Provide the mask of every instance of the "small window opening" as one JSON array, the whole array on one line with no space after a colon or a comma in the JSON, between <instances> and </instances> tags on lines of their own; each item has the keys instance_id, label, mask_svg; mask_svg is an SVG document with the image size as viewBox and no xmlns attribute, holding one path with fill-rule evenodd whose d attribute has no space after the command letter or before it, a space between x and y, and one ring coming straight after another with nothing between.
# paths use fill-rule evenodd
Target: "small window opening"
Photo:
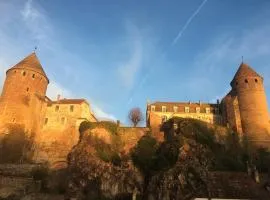
<instances>
[{"instance_id":1,"label":"small window opening","mask_svg":"<svg viewBox=\"0 0 270 200\"><path fill-rule=\"evenodd\" d=\"M45 118L44 124L46 125L48 122L48 118Z\"/></svg>"},{"instance_id":2,"label":"small window opening","mask_svg":"<svg viewBox=\"0 0 270 200\"><path fill-rule=\"evenodd\" d=\"M248 81L249 80L245 79L245 83L248 83Z\"/></svg>"},{"instance_id":3,"label":"small window opening","mask_svg":"<svg viewBox=\"0 0 270 200\"><path fill-rule=\"evenodd\" d=\"M22 74L24 75L22 76L26 76L26 72L24 70Z\"/></svg>"},{"instance_id":4,"label":"small window opening","mask_svg":"<svg viewBox=\"0 0 270 200\"><path fill-rule=\"evenodd\" d=\"M55 111L59 111L59 107L58 104L55 108Z\"/></svg>"},{"instance_id":5,"label":"small window opening","mask_svg":"<svg viewBox=\"0 0 270 200\"><path fill-rule=\"evenodd\" d=\"M26 91L28 92L29 91L29 87L27 87Z\"/></svg>"},{"instance_id":6,"label":"small window opening","mask_svg":"<svg viewBox=\"0 0 270 200\"><path fill-rule=\"evenodd\" d=\"M238 82L236 82L236 85L238 85Z\"/></svg>"},{"instance_id":7,"label":"small window opening","mask_svg":"<svg viewBox=\"0 0 270 200\"><path fill-rule=\"evenodd\" d=\"M35 78L35 74L32 74L32 78Z\"/></svg>"},{"instance_id":8,"label":"small window opening","mask_svg":"<svg viewBox=\"0 0 270 200\"><path fill-rule=\"evenodd\" d=\"M65 122L65 118L63 116L61 119L61 124L64 124Z\"/></svg>"},{"instance_id":9,"label":"small window opening","mask_svg":"<svg viewBox=\"0 0 270 200\"><path fill-rule=\"evenodd\" d=\"M16 70L13 72L16 73Z\"/></svg>"},{"instance_id":10,"label":"small window opening","mask_svg":"<svg viewBox=\"0 0 270 200\"><path fill-rule=\"evenodd\" d=\"M15 118L14 119L13 117L12 122L15 122Z\"/></svg>"},{"instance_id":11,"label":"small window opening","mask_svg":"<svg viewBox=\"0 0 270 200\"><path fill-rule=\"evenodd\" d=\"M258 79L255 79L255 82L258 83Z\"/></svg>"},{"instance_id":12,"label":"small window opening","mask_svg":"<svg viewBox=\"0 0 270 200\"><path fill-rule=\"evenodd\" d=\"M73 112L74 110L74 106L72 104L70 107L70 112Z\"/></svg>"}]
</instances>

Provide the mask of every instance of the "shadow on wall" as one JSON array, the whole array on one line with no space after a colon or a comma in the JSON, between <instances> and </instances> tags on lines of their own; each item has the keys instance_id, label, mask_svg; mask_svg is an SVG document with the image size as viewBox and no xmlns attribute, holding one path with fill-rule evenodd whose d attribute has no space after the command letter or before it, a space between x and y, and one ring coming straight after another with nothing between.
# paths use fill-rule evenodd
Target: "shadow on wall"
<instances>
[{"instance_id":1,"label":"shadow on wall","mask_svg":"<svg viewBox=\"0 0 270 200\"><path fill-rule=\"evenodd\" d=\"M8 127L8 131L0 133L0 163L21 163L30 162L32 155L33 139L31 135L29 138L29 134L27 134L24 130L23 126L17 125L13 125Z\"/></svg>"}]
</instances>

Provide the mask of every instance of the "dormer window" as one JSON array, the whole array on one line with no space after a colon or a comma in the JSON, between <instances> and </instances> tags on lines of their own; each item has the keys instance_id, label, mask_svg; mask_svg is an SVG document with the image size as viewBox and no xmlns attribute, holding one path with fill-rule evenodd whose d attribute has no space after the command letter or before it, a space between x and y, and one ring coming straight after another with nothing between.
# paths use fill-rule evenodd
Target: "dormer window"
<instances>
[{"instance_id":1,"label":"dormer window","mask_svg":"<svg viewBox=\"0 0 270 200\"><path fill-rule=\"evenodd\" d=\"M167 112L166 107L167 106L162 106L162 112Z\"/></svg>"},{"instance_id":2,"label":"dormer window","mask_svg":"<svg viewBox=\"0 0 270 200\"><path fill-rule=\"evenodd\" d=\"M154 112L155 110L155 106L152 105L151 107L151 111Z\"/></svg>"},{"instance_id":3,"label":"dormer window","mask_svg":"<svg viewBox=\"0 0 270 200\"><path fill-rule=\"evenodd\" d=\"M189 107L185 107L185 113L189 113L190 111Z\"/></svg>"}]
</instances>

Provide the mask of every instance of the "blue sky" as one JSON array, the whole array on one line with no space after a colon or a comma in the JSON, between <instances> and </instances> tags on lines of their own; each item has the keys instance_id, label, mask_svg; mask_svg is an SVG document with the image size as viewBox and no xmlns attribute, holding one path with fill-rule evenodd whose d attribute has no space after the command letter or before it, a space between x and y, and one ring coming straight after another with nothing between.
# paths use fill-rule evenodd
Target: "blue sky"
<instances>
[{"instance_id":1,"label":"blue sky","mask_svg":"<svg viewBox=\"0 0 270 200\"><path fill-rule=\"evenodd\" d=\"M229 84L241 61L241 57L265 78L265 85L268 96L268 103L270 103L270 0L172 0L168 1L154 0L143 1L139 0L79 0L0 0L0 79L2 84L4 80L6 70L33 51L34 47L38 47L37 54L43 66L51 81L48 90L48 96L54 100L58 94L68 98L87 98L97 116L101 118L120 119L122 123L128 124L127 113L131 107L140 107L144 113L147 101L196 101L212 102L224 96L230 89Z\"/></svg>"}]
</instances>

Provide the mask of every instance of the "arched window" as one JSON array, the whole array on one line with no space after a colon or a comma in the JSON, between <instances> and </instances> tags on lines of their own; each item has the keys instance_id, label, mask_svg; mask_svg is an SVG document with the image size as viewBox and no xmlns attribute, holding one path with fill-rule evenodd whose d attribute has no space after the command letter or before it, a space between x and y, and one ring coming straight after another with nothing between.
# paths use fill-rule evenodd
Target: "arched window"
<instances>
[{"instance_id":1,"label":"arched window","mask_svg":"<svg viewBox=\"0 0 270 200\"><path fill-rule=\"evenodd\" d=\"M26 72L24 70L22 74L24 76L26 76Z\"/></svg>"},{"instance_id":2,"label":"arched window","mask_svg":"<svg viewBox=\"0 0 270 200\"><path fill-rule=\"evenodd\" d=\"M255 79L255 82L258 83L258 79Z\"/></svg>"},{"instance_id":3,"label":"arched window","mask_svg":"<svg viewBox=\"0 0 270 200\"><path fill-rule=\"evenodd\" d=\"M248 81L249 80L245 79L245 83L248 83Z\"/></svg>"},{"instance_id":4,"label":"arched window","mask_svg":"<svg viewBox=\"0 0 270 200\"><path fill-rule=\"evenodd\" d=\"M32 78L35 78L35 74L32 74Z\"/></svg>"}]
</instances>

